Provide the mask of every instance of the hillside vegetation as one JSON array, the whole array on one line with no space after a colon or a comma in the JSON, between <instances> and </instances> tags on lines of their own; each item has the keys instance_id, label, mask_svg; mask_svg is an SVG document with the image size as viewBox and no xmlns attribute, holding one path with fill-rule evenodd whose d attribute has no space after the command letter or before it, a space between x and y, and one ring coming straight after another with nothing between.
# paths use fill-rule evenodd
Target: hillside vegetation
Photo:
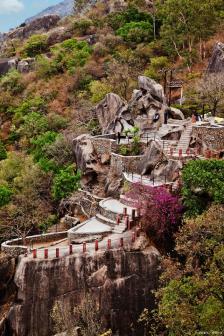
<instances>
[{"instance_id":1,"label":"hillside vegetation","mask_svg":"<svg viewBox=\"0 0 224 336\"><path fill-rule=\"evenodd\" d=\"M72 139L83 133L99 134L101 129L92 109L106 94L112 91L127 100L131 98L132 91L137 85L137 77L142 74L164 83L164 68L175 68L174 79L183 79L185 99L182 109L187 117L196 111L200 113L210 112L215 116L223 116L224 106L224 81L222 76L214 75L204 78L203 73L206 68L214 43L218 39L224 41L223 29L224 7L224 0L172 0L158 1L130 0L126 4L110 1L98 1L94 6L88 6L89 1L78 0L75 5L85 14L67 17L59 21L55 31L43 34L35 33L27 39L9 41L1 57L36 58L33 70L28 73L21 73L14 69L0 78L0 241L10 237L20 236L24 238L29 233L42 233L60 220L58 208L61 201L79 188L82 173L75 166L72 150ZM145 335L198 335L197 331L222 332L224 324L223 317L223 248L221 244L223 233L221 226L223 222L223 163L215 161L208 163L191 163L183 173L184 186L182 192L188 218L184 226L177 235L176 241L175 260L168 258L164 260L165 273L158 294L159 308L152 317L146 310L138 322L144 326ZM207 196L207 201L192 196L191 188L203 187L203 191ZM210 178L214 170L218 172L214 178ZM175 105L175 95L172 102Z\"/></svg>"}]
</instances>

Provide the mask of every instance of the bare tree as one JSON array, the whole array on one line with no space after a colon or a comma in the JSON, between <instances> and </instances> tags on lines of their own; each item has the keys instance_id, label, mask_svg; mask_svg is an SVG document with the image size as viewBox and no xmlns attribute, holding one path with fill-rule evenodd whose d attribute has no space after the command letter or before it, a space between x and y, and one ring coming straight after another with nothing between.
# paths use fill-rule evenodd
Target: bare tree
<instances>
[{"instance_id":1,"label":"bare tree","mask_svg":"<svg viewBox=\"0 0 224 336\"><path fill-rule=\"evenodd\" d=\"M218 73L216 74L206 74L198 83L196 88L198 95L199 99L201 100L203 104L208 104L211 110L212 116L216 116L218 111L219 106L223 103L224 103L224 73Z\"/></svg>"}]
</instances>

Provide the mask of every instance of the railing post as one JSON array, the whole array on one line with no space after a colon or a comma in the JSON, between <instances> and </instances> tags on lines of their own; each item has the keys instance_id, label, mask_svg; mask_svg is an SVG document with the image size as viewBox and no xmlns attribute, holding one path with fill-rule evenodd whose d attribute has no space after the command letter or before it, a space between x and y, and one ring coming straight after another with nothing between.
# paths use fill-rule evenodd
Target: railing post
<instances>
[{"instance_id":1,"label":"railing post","mask_svg":"<svg viewBox=\"0 0 224 336\"><path fill-rule=\"evenodd\" d=\"M137 217L139 218L141 215L141 209L139 208L137 208Z\"/></svg>"},{"instance_id":2,"label":"railing post","mask_svg":"<svg viewBox=\"0 0 224 336\"><path fill-rule=\"evenodd\" d=\"M123 248L124 246L124 239L122 238L120 238L120 247Z\"/></svg>"},{"instance_id":3,"label":"railing post","mask_svg":"<svg viewBox=\"0 0 224 336\"><path fill-rule=\"evenodd\" d=\"M135 219L136 211L135 209L132 209L132 219L134 220Z\"/></svg>"},{"instance_id":4,"label":"railing post","mask_svg":"<svg viewBox=\"0 0 224 336\"><path fill-rule=\"evenodd\" d=\"M56 248L56 258L59 258L59 248Z\"/></svg>"},{"instance_id":5,"label":"railing post","mask_svg":"<svg viewBox=\"0 0 224 336\"><path fill-rule=\"evenodd\" d=\"M35 249L31 252L33 252L33 258L37 258L37 250Z\"/></svg>"},{"instance_id":6,"label":"railing post","mask_svg":"<svg viewBox=\"0 0 224 336\"><path fill-rule=\"evenodd\" d=\"M128 225L128 230L132 230L131 229L133 226L133 221L131 220L129 220Z\"/></svg>"},{"instance_id":7,"label":"railing post","mask_svg":"<svg viewBox=\"0 0 224 336\"><path fill-rule=\"evenodd\" d=\"M132 243L134 243L136 239L136 234L133 230L132 235Z\"/></svg>"},{"instance_id":8,"label":"railing post","mask_svg":"<svg viewBox=\"0 0 224 336\"><path fill-rule=\"evenodd\" d=\"M98 251L99 247L99 244L97 239L95 242L95 251Z\"/></svg>"},{"instance_id":9,"label":"railing post","mask_svg":"<svg viewBox=\"0 0 224 336\"><path fill-rule=\"evenodd\" d=\"M188 148L186 152L187 155L190 155L190 149Z\"/></svg>"},{"instance_id":10,"label":"railing post","mask_svg":"<svg viewBox=\"0 0 224 336\"><path fill-rule=\"evenodd\" d=\"M48 249L44 249L44 258L47 259L48 259Z\"/></svg>"},{"instance_id":11,"label":"railing post","mask_svg":"<svg viewBox=\"0 0 224 336\"><path fill-rule=\"evenodd\" d=\"M182 158L182 153L183 155L182 149L179 149L179 158Z\"/></svg>"},{"instance_id":12,"label":"railing post","mask_svg":"<svg viewBox=\"0 0 224 336\"><path fill-rule=\"evenodd\" d=\"M127 208L125 206L123 209L123 216L127 216Z\"/></svg>"},{"instance_id":13,"label":"railing post","mask_svg":"<svg viewBox=\"0 0 224 336\"><path fill-rule=\"evenodd\" d=\"M121 220L119 213L116 218L116 224L119 225Z\"/></svg>"},{"instance_id":14,"label":"railing post","mask_svg":"<svg viewBox=\"0 0 224 336\"><path fill-rule=\"evenodd\" d=\"M86 242L83 242L83 253L86 253L87 248L86 247Z\"/></svg>"},{"instance_id":15,"label":"railing post","mask_svg":"<svg viewBox=\"0 0 224 336\"><path fill-rule=\"evenodd\" d=\"M73 245L71 243L69 246L69 254L72 255L73 251Z\"/></svg>"},{"instance_id":16,"label":"railing post","mask_svg":"<svg viewBox=\"0 0 224 336\"><path fill-rule=\"evenodd\" d=\"M111 239L108 239L107 244L107 248L108 250L111 249Z\"/></svg>"},{"instance_id":17,"label":"railing post","mask_svg":"<svg viewBox=\"0 0 224 336\"><path fill-rule=\"evenodd\" d=\"M126 229L130 228L129 227L129 217L127 216L126 215L125 219L124 223L125 222Z\"/></svg>"}]
</instances>

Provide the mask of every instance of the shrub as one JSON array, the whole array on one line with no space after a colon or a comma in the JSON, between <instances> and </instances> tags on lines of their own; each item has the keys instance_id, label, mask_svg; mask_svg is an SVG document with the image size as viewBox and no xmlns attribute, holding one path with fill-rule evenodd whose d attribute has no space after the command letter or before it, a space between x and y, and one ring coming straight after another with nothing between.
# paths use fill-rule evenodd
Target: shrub
<instances>
[{"instance_id":1,"label":"shrub","mask_svg":"<svg viewBox=\"0 0 224 336\"><path fill-rule=\"evenodd\" d=\"M9 90L11 93L16 94L20 93L24 88L24 87L21 81L21 74L17 71L18 70L12 69L5 75L0 79L0 87L1 87L6 90Z\"/></svg>"},{"instance_id":2,"label":"shrub","mask_svg":"<svg viewBox=\"0 0 224 336\"><path fill-rule=\"evenodd\" d=\"M69 39L51 48L52 57L49 59L42 57L38 57L38 72L39 76L44 77L49 77L55 74L60 73L67 71L72 74L76 71L77 68L84 66L90 55L92 51L92 49L86 41L78 41L75 39Z\"/></svg>"},{"instance_id":3,"label":"shrub","mask_svg":"<svg viewBox=\"0 0 224 336\"><path fill-rule=\"evenodd\" d=\"M164 56L159 56L161 57L157 57L151 58L151 63L149 68L145 70L145 76L149 77L155 80L160 80L161 78L161 74L158 72L164 68L168 67L169 63L168 58Z\"/></svg>"},{"instance_id":4,"label":"shrub","mask_svg":"<svg viewBox=\"0 0 224 336\"><path fill-rule=\"evenodd\" d=\"M93 103L97 103L104 99L105 95L111 92L113 89L111 85L103 81L92 81L90 84L90 91L92 95L91 99Z\"/></svg>"},{"instance_id":5,"label":"shrub","mask_svg":"<svg viewBox=\"0 0 224 336\"><path fill-rule=\"evenodd\" d=\"M68 167L60 170L58 174L56 174L53 181L52 192L53 198L58 201L66 197L79 188L79 182L81 177L81 173L79 171L75 173L73 165Z\"/></svg>"},{"instance_id":6,"label":"shrub","mask_svg":"<svg viewBox=\"0 0 224 336\"><path fill-rule=\"evenodd\" d=\"M40 135L36 138L31 140L32 147L31 152L33 155L36 162L38 161L45 156L45 152L47 147L51 144L54 143L58 135L58 133L52 131L48 131Z\"/></svg>"},{"instance_id":7,"label":"shrub","mask_svg":"<svg viewBox=\"0 0 224 336\"><path fill-rule=\"evenodd\" d=\"M47 42L47 35L32 35L26 42L22 51L26 56L30 57L34 57L43 53L47 51L48 47Z\"/></svg>"},{"instance_id":8,"label":"shrub","mask_svg":"<svg viewBox=\"0 0 224 336\"><path fill-rule=\"evenodd\" d=\"M3 160L5 160L7 157L7 152L5 147L2 141L0 139L0 161Z\"/></svg>"},{"instance_id":9,"label":"shrub","mask_svg":"<svg viewBox=\"0 0 224 336\"><path fill-rule=\"evenodd\" d=\"M191 161L187 163L183 170L182 177L183 175L183 185L182 192L184 205L187 207L186 216L195 216L201 213L213 202L221 204L224 203L224 177L223 173L224 169L224 160L213 160L201 160Z\"/></svg>"},{"instance_id":10,"label":"shrub","mask_svg":"<svg viewBox=\"0 0 224 336\"><path fill-rule=\"evenodd\" d=\"M23 118L24 122L24 124L20 127L19 131L21 135L26 137L27 139L31 139L36 137L41 134L47 131L48 127L48 122L47 117L40 114L36 112L32 112Z\"/></svg>"},{"instance_id":11,"label":"shrub","mask_svg":"<svg viewBox=\"0 0 224 336\"><path fill-rule=\"evenodd\" d=\"M153 30L152 25L150 22L146 22L142 21L143 22L133 22L127 23L123 26L117 30L117 34L123 38L126 42L140 43L144 42L148 42L152 40L153 38Z\"/></svg>"},{"instance_id":12,"label":"shrub","mask_svg":"<svg viewBox=\"0 0 224 336\"><path fill-rule=\"evenodd\" d=\"M214 332L218 333L222 333L224 326L223 289L223 261L224 255L223 240L224 228L223 224L224 212L224 207L221 205L213 205L207 211L195 219L187 220L177 235L176 246L175 261L167 257L163 262L163 273L161 279L161 287L156 295L159 300L159 307L158 312L162 323L168 330L162 334L169 335L197 335L205 331L209 334Z\"/></svg>"},{"instance_id":13,"label":"shrub","mask_svg":"<svg viewBox=\"0 0 224 336\"><path fill-rule=\"evenodd\" d=\"M135 207L141 209L142 217L142 225L145 231L149 236L159 247L167 249L171 249L173 242L174 234L177 230L181 222L182 214L182 207L180 201L178 197L171 194L163 187L154 188L150 186L143 185L138 183L133 185L131 190L127 193L127 197L133 200Z\"/></svg>"},{"instance_id":14,"label":"shrub","mask_svg":"<svg viewBox=\"0 0 224 336\"><path fill-rule=\"evenodd\" d=\"M12 194L13 194L12 190L7 187L3 185L0 185L0 207L4 206L10 202Z\"/></svg>"},{"instance_id":15,"label":"shrub","mask_svg":"<svg viewBox=\"0 0 224 336\"><path fill-rule=\"evenodd\" d=\"M73 25L74 30L78 33L82 35L84 35L88 34L89 28L94 25L93 24L92 20L84 18L82 19L76 20Z\"/></svg>"},{"instance_id":16,"label":"shrub","mask_svg":"<svg viewBox=\"0 0 224 336\"><path fill-rule=\"evenodd\" d=\"M127 10L118 13L116 12L109 15L108 14L107 20L110 26L115 30L116 30L123 26L127 23L134 22L140 22L145 21L152 22L152 20L151 16L147 13L139 11L137 7L135 6L129 6Z\"/></svg>"}]
</instances>

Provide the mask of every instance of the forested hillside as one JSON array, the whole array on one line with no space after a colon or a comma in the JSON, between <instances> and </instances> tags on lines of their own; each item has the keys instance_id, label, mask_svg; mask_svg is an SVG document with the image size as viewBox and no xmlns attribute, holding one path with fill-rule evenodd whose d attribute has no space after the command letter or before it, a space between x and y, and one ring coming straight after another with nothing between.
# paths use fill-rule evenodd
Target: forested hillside
<instances>
[{"instance_id":1,"label":"forested hillside","mask_svg":"<svg viewBox=\"0 0 224 336\"><path fill-rule=\"evenodd\" d=\"M164 0L99 1L90 5L91 1L77 0L75 5L79 13L59 20L49 31L33 30L25 38L16 34L12 37L6 36L1 48L1 58L15 58L32 60L32 65L24 70L12 69L0 76L0 240L45 232L54 224L59 223L61 215L60 208L61 202L79 188L82 174L74 162L72 147L72 140L80 134L87 133L94 135L101 134L101 129L93 109L108 93L114 92L126 100L130 99L139 75L144 75L164 84L165 80L182 81L184 90L181 109L187 118L194 112L201 114L209 113L217 117L224 117L224 74L214 73L205 74L215 43L224 41L224 0ZM176 237L176 247L172 254L173 259L166 257L163 262L165 272L162 278L161 288L157 294L159 308L153 315L146 310L139 319L139 324L143 326L146 335L196 335L199 330L222 332L224 327L223 288L223 197L220 193L223 188L223 165L206 166L202 164L199 168L196 164L184 169L182 195L186 212L186 222ZM202 204L200 199L195 200L190 191L192 180L193 188L197 188L198 178L194 178L194 171L201 171L200 176L208 202ZM180 95L174 91L170 97L172 107L180 106ZM216 179L212 180L208 174L217 169ZM191 204L185 200L193 200Z\"/></svg>"}]
</instances>

